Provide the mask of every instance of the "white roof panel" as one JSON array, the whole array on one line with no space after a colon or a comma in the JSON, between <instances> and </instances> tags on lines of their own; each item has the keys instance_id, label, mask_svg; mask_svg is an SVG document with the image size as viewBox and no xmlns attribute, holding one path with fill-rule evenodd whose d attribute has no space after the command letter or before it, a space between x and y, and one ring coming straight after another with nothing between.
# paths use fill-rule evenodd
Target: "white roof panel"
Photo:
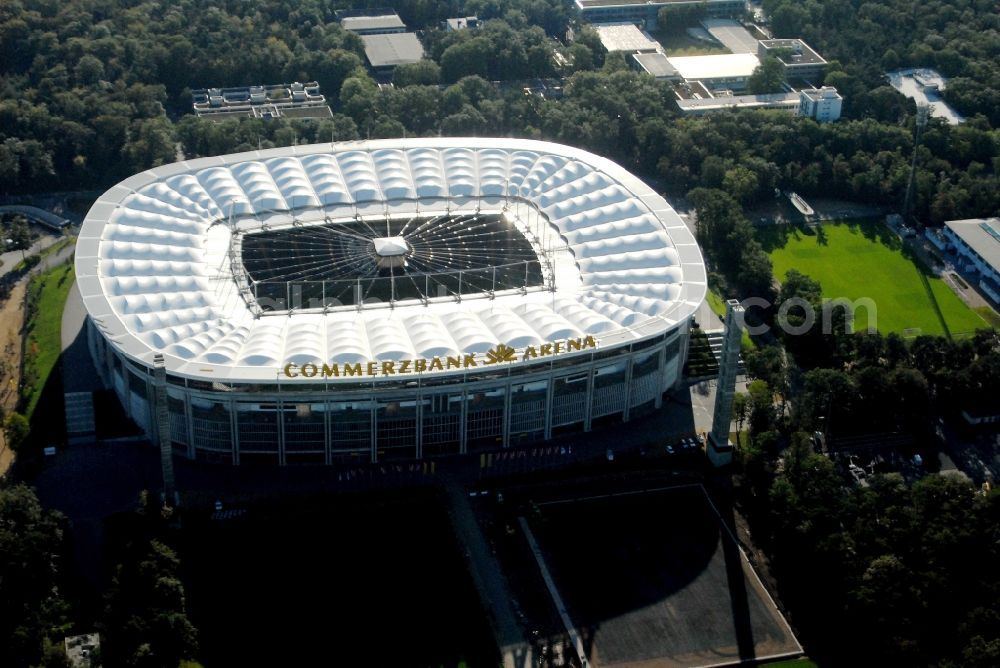
<instances>
[{"instance_id":1,"label":"white roof panel","mask_svg":"<svg viewBox=\"0 0 1000 668\"><path fill-rule=\"evenodd\" d=\"M347 364L486 352L501 343L521 350L530 345L589 335L612 346L668 329L693 313L705 295L705 270L694 238L662 198L632 174L607 159L568 146L528 140L468 138L416 138L290 147L164 165L137 175L102 195L90 211L79 236L76 257L78 283L87 309L105 336L131 359L150 365L153 353L162 352L171 373L217 381L274 382L284 364ZM351 221L358 215L376 218L389 212L470 211L481 208L506 215L540 254L537 238L552 240L554 290L484 292L459 300L448 297L352 307L312 309L257 316L243 296L228 253L233 233L252 223L277 227ZM382 251L397 241L388 235L381 240Z\"/></svg>"}]
</instances>

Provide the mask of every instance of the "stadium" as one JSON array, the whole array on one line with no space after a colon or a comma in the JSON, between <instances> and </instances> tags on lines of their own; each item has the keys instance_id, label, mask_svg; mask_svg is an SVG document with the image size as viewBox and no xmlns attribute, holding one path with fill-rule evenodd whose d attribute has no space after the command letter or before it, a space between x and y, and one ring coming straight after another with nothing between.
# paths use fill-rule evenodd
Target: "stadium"
<instances>
[{"instance_id":1,"label":"stadium","mask_svg":"<svg viewBox=\"0 0 1000 668\"><path fill-rule=\"evenodd\" d=\"M691 318L706 296L706 271L693 235L667 203L639 179L608 159L571 147L535 140L425 137L288 147L174 163L137 174L105 192L89 211L76 244L76 276L88 314L88 342L98 371L134 421L153 439L166 420L175 452L206 461L277 464L399 461L494 450L625 421L660 406L662 395L681 380Z\"/></svg>"}]
</instances>

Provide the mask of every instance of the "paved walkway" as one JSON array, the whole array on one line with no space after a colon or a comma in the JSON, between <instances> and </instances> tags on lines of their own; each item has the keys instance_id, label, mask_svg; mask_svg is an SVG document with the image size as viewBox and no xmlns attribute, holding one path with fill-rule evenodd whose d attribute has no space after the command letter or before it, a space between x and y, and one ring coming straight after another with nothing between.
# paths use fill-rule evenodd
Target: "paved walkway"
<instances>
[{"instance_id":1,"label":"paved walkway","mask_svg":"<svg viewBox=\"0 0 1000 668\"><path fill-rule=\"evenodd\" d=\"M61 361L64 393L77 392L91 392L103 389L89 350L86 331L84 325L87 313L76 282L71 287L63 315L61 328L62 350Z\"/></svg>"},{"instance_id":2,"label":"paved walkway","mask_svg":"<svg viewBox=\"0 0 1000 668\"><path fill-rule=\"evenodd\" d=\"M2 261L2 265L0 265L0 277L1 277L14 270L15 266L19 263L26 257L37 253L61 240L63 237L57 234L43 233L40 237L30 248L23 252L19 250L10 251L0 254L0 261Z\"/></svg>"},{"instance_id":3,"label":"paved walkway","mask_svg":"<svg viewBox=\"0 0 1000 668\"><path fill-rule=\"evenodd\" d=\"M531 649L523 634L511 604L512 598L501 568L486 540L472 510L464 487L454 481L446 485L451 519L456 533L463 546L469 562L470 571L495 634L505 668L527 668L534 665L531 656Z\"/></svg>"},{"instance_id":4,"label":"paved walkway","mask_svg":"<svg viewBox=\"0 0 1000 668\"><path fill-rule=\"evenodd\" d=\"M536 561L549 594L573 646L583 666L587 666L586 652L580 635L574 625L563 600L550 573L540 548L537 543L528 523L524 517L518 517L518 521Z\"/></svg>"}]
</instances>

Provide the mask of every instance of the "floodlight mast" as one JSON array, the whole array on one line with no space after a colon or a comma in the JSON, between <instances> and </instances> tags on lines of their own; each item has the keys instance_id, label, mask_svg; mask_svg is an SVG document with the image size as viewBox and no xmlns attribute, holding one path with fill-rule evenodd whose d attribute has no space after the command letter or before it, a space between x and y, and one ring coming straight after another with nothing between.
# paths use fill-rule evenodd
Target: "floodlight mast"
<instances>
[{"instance_id":1,"label":"floodlight mast","mask_svg":"<svg viewBox=\"0 0 1000 668\"><path fill-rule=\"evenodd\" d=\"M917 107L911 167L909 178L904 200L903 213L904 220L908 220L911 216L912 210L912 205L915 192L915 187L917 160L917 152L920 142L922 132L927 123L930 112L930 106L925 103L920 103Z\"/></svg>"}]
</instances>

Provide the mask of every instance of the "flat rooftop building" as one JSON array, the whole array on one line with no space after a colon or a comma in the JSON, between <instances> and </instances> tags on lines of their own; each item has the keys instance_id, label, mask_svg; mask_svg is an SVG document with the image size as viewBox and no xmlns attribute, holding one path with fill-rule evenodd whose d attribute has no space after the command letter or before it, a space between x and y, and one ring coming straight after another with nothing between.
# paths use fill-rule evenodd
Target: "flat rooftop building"
<instances>
[{"instance_id":1,"label":"flat rooftop building","mask_svg":"<svg viewBox=\"0 0 1000 668\"><path fill-rule=\"evenodd\" d=\"M573 0L582 19L590 23L631 22L642 23L647 30L655 30L657 26L657 14L662 7L682 8L704 6L708 14L713 17L739 16L745 9L744 0Z\"/></svg>"},{"instance_id":2,"label":"flat rooftop building","mask_svg":"<svg viewBox=\"0 0 1000 668\"><path fill-rule=\"evenodd\" d=\"M294 82L290 84L264 85L243 87L199 89L192 91L193 109L198 117L220 118L246 116L261 118L293 117L304 118L325 118L333 115L317 82Z\"/></svg>"},{"instance_id":3,"label":"flat rooftop building","mask_svg":"<svg viewBox=\"0 0 1000 668\"><path fill-rule=\"evenodd\" d=\"M800 90L799 114L812 118L820 122L833 122L840 118L843 100L835 87L825 86L819 89Z\"/></svg>"},{"instance_id":4,"label":"flat rooftop building","mask_svg":"<svg viewBox=\"0 0 1000 668\"><path fill-rule=\"evenodd\" d=\"M662 53L636 53L631 56L630 65L634 68L644 72L662 80L672 80L680 78L678 71L670 62L668 57Z\"/></svg>"},{"instance_id":5,"label":"flat rooftop building","mask_svg":"<svg viewBox=\"0 0 1000 668\"><path fill-rule=\"evenodd\" d=\"M661 51L661 45L633 23L617 23L615 24L599 24L593 26L599 37L604 48L609 52L644 53L655 53Z\"/></svg>"},{"instance_id":6,"label":"flat rooftop building","mask_svg":"<svg viewBox=\"0 0 1000 668\"><path fill-rule=\"evenodd\" d=\"M740 53L717 55L668 57L669 64L676 69L680 77L688 81L696 80L701 82L710 88L727 88L738 90L745 88L748 79L760 63L757 57L753 54Z\"/></svg>"},{"instance_id":7,"label":"flat rooftop building","mask_svg":"<svg viewBox=\"0 0 1000 668\"><path fill-rule=\"evenodd\" d=\"M701 24L710 35L733 53L758 53L758 40L745 28L735 20L727 19L708 18L701 21Z\"/></svg>"},{"instance_id":8,"label":"flat rooftop building","mask_svg":"<svg viewBox=\"0 0 1000 668\"><path fill-rule=\"evenodd\" d=\"M343 29L348 30L360 35L367 35L401 33L406 32L406 26L396 13L373 16L352 16L341 19L340 24Z\"/></svg>"},{"instance_id":9,"label":"flat rooftop building","mask_svg":"<svg viewBox=\"0 0 1000 668\"><path fill-rule=\"evenodd\" d=\"M1000 217L985 219L968 219L949 221L945 222L945 236L952 242L963 259L958 265L963 272L978 274L994 286L1000 284ZM1000 302L1000 295L990 295L995 301Z\"/></svg>"},{"instance_id":10,"label":"flat rooftop building","mask_svg":"<svg viewBox=\"0 0 1000 668\"><path fill-rule=\"evenodd\" d=\"M737 109L780 109L792 112L797 112L799 107L799 93L778 93L776 94L741 95L731 95L681 99L677 100L678 109L685 115L700 115L713 112Z\"/></svg>"},{"instance_id":11,"label":"flat rooftop building","mask_svg":"<svg viewBox=\"0 0 1000 668\"><path fill-rule=\"evenodd\" d=\"M758 41L757 56L761 59L770 56L776 57L784 66L786 78L798 78L817 83L822 79L827 63L820 55L800 39L771 39Z\"/></svg>"},{"instance_id":12,"label":"flat rooftop building","mask_svg":"<svg viewBox=\"0 0 1000 668\"><path fill-rule=\"evenodd\" d=\"M368 61L373 70L380 72L390 71L399 65L418 62L424 58L424 49L414 33L393 33L391 34L365 35L361 37L364 44L365 54Z\"/></svg>"}]
</instances>

